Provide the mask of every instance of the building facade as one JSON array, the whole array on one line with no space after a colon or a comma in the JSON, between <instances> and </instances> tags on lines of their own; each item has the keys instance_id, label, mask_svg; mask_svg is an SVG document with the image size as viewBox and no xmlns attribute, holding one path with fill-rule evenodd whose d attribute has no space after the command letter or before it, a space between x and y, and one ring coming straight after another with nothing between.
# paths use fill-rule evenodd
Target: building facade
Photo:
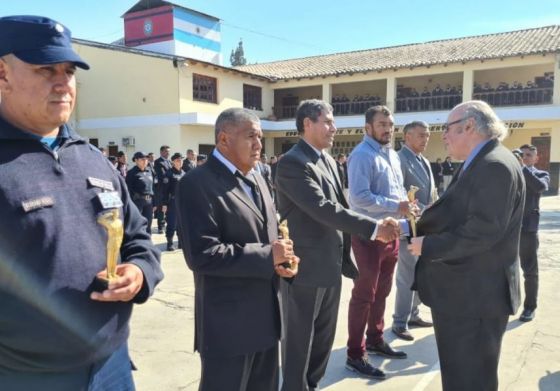
<instances>
[{"instance_id":1,"label":"building facade","mask_svg":"<svg viewBox=\"0 0 560 391\"><path fill-rule=\"evenodd\" d=\"M426 155L432 161L447 156L441 138L441 127L453 105L472 99L481 99L491 104L511 131L504 144L512 150L527 142L537 145L541 156L540 167L552 173L551 191L557 193L560 168L560 83L554 81L560 79L560 25L504 33L305 58L231 68L194 58L155 53L122 46L75 40L76 49L92 66L91 71L78 73L79 97L74 120L78 131L99 146L109 147L110 151L123 150L130 155L136 150L157 151L160 145L167 144L175 151L183 152L189 148L208 153L214 142L213 125L218 114L227 107L245 107L251 109L262 119L265 151L269 156L286 152L297 140L294 117L296 106L302 99L317 98L332 102L338 130L331 153L349 153L363 136L365 110L373 104L385 104L394 112L397 130L394 141L397 149L402 142L402 126L408 122L420 119L430 124L433 133Z\"/></svg>"}]
</instances>

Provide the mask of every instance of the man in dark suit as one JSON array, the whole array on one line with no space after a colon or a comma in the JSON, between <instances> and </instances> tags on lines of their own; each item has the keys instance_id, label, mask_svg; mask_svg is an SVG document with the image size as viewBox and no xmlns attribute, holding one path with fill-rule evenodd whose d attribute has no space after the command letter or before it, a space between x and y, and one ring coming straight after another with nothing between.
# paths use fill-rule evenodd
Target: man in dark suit
<instances>
[{"instance_id":1,"label":"man in dark suit","mask_svg":"<svg viewBox=\"0 0 560 391\"><path fill-rule=\"evenodd\" d=\"M160 157L154 161L154 169L156 173L157 180L157 184L155 187L155 195L154 204L156 207L156 215L158 230L158 234L162 234L166 219L166 215L163 209L163 192L167 185L167 180L166 176L168 171L172 168L172 164L169 159L170 151L170 147L166 145L162 145L160 148Z\"/></svg>"},{"instance_id":2,"label":"man in dark suit","mask_svg":"<svg viewBox=\"0 0 560 391\"><path fill-rule=\"evenodd\" d=\"M348 187L347 165L347 158L345 154L341 153L340 152L337 156L336 164L338 173L343 189L347 189Z\"/></svg>"},{"instance_id":3,"label":"man in dark suit","mask_svg":"<svg viewBox=\"0 0 560 391\"><path fill-rule=\"evenodd\" d=\"M265 182L268 188L270 193L273 194L272 177L271 171L271 167L267 162L267 158L266 154L262 153L260 160L257 164L255 168L257 172L259 172L265 180Z\"/></svg>"},{"instance_id":4,"label":"man in dark suit","mask_svg":"<svg viewBox=\"0 0 560 391\"><path fill-rule=\"evenodd\" d=\"M465 161L454 177L449 187L442 197L423 213L418 223L419 237L411 239L410 252L419 257L414 281L422 302L431 307L444 391L498 390L497 370L502 339L509 315L515 313L520 302L519 279L519 241L525 195L525 186L520 166L513 154L499 142L508 133L505 127L488 104L481 101L468 101L455 107L449 115L443 136L443 140L449 154L455 159Z\"/></svg>"},{"instance_id":5,"label":"man in dark suit","mask_svg":"<svg viewBox=\"0 0 560 391\"><path fill-rule=\"evenodd\" d=\"M445 191L449 185L453 177L454 171L454 167L451 161L451 157L447 156L445 160L442 164L443 184L443 191Z\"/></svg>"},{"instance_id":6,"label":"man in dark suit","mask_svg":"<svg viewBox=\"0 0 560 391\"><path fill-rule=\"evenodd\" d=\"M186 173L187 173L191 170L197 167L197 154L191 149L187 149L186 154L187 154L187 158L183 161L182 170Z\"/></svg>"},{"instance_id":7,"label":"man in dark suit","mask_svg":"<svg viewBox=\"0 0 560 391\"><path fill-rule=\"evenodd\" d=\"M280 219L287 219L295 252L301 259L298 276L291 281L281 280L283 325L282 356L283 384L282 391L304 391L316 389L325 372L335 334L341 286L341 272L356 277L357 271L350 258L350 241L341 231L361 236L366 239L394 240L398 234L395 221L389 219L382 224L373 219L351 211L344 197L340 180L338 176L334 159L323 151L332 146L336 130L331 105L323 101L313 99L300 102L296 114L296 126L301 138L278 162L276 181ZM371 377L384 378L384 373L359 360L355 365L368 365Z\"/></svg>"},{"instance_id":8,"label":"man in dark suit","mask_svg":"<svg viewBox=\"0 0 560 391\"><path fill-rule=\"evenodd\" d=\"M296 271L281 265L287 262L299 262L294 254L291 241L284 239L278 240L276 214L271 197L261 176L255 173L254 168L260 157L262 132L259 119L247 109L235 108L226 110L219 115L215 127L216 147L206 163L182 178L179 184L177 198L179 230L185 258L194 275L195 283L195 349L199 351L202 365L199 390L272 391L278 389L279 376L278 363L278 342L280 335L280 317L277 296L278 276L292 278Z\"/></svg>"},{"instance_id":9,"label":"man in dark suit","mask_svg":"<svg viewBox=\"0 0 560 391\"><path fill-rule=\"evenodd\" d=\"M539 245L538 232L539 218L540 220L539 206L540 198L542 193L548 190L550 179L549 173L545 171L537 169L534 165L538 162L538 152L536 146L526 144L520 147L522 153L523 175L525 179L526 189L525 207L522 224L520 244L520 259L523 272L525 293L524 309L519 319L525 322L533 320L537 305L538 283L538 262L537 253Z\"/></svg>"}]
</instances>

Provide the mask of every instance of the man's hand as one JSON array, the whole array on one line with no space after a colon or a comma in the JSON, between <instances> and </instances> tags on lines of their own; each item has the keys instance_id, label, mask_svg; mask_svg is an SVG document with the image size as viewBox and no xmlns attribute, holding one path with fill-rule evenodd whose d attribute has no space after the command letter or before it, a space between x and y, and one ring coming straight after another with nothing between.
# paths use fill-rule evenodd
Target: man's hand
<instances>
[{"instance_id":1,"label":"man's hand","mask_svg":"<svg viewBox=\"0 0 560 391\"><path fill-rule=\"evenodd\" d=\"M400 234L400 230L398 222L395 218L388 217L381 221L378 221L378 225L377 234L375 239L386 243L397 239Z\"/></svg>"},{"instance_id":2,"label":"man's hand","mask_svg":"<svg viewBox=\"0 0 560 391\"><path fill-rule=\"evenodd\" d=\"M399 204L398 210L397 211L401 216L406 217L410 214L414 206L416 206L415 203L407 201L401 201Z\"/></svg>"},{"instance_id":3,"label":"man's hand","mask_svg":"<svg viewBox=\"0 0 560 391\"><path fill-rule=\"evenodd\" d=\"M274 267L275 271L278 275L282 277L289 278L294 277L297 273L297 265L300 261L299 257L295 256L293 249L293 242L289 239L281 239L275 240L272 244L272 248ZM286 263L290 263L293 267L287 268L282 265Z\"/></svg>"},{"instance_id":4,"label":"man's hand","mask_svg":"<svg viewBox=\"0 0 560 391\"><path fill-rule=\"evenodd\" d=\"M109 283L108 289L102 292L91 292L90 299L98 301L120 301L127 302L133 299L142 287L144 279L142 270L136 265L129 263L125 263L117 265L116 273L118 277ZM106 278L106 269L96 275L99 277Z\"/></svg>"},{"instance_id":5,"label":"man's hand","mask_svg":"<svg viewBox=\"0 0 560 391\"><path fill-rule=\"evenodd\" d=\"M420 236L422 237L413 237L407 247L411 254L415 256L420 256L422 252L422 247L424 236Z\"/></svg>"}]
</instances>

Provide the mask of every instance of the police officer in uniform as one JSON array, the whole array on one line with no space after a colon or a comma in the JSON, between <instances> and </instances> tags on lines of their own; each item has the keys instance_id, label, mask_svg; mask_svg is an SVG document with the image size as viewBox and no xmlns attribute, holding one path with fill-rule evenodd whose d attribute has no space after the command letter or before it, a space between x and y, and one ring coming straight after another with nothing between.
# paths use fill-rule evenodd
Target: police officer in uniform
<instances>
[{"instance_id":1,"label":"police officer in uniform","mask_svg":"<svg viewBox=\"0 0 560 391\"><path fill-rule=\"evenodd\" d=\"M128 171L126 178L126 182L129 192L134 203L138 208L140 212L147 220L147 231L150 236L153 212L154 180L152 172L149 167L148 162L148 156L142 152L138 151L133 156L133 160L136 165Z\"/></svg>"},{"instance_id":2,"label":"police officer in uniform","mask_svg":"<svg viewBox=\"0 0 560 391\"><path fill-rule=\"evenodd\" d=\"M167 225L166 229L167 247L167 251L174 251L173 240L177 224L175 199L176 189L180 180L185 174L182 168L183 160L183 156L179 153L175 153L171 158L172 166L164 178L165 186L163 193L163 204L167 212Z\"/></svg>"},{"instance_id":3,"label":"police officer in uniform","mask_svg":"<svg viewBox=\"0 0 560 391\"><path fill-rule=\"evenodd\" d=\"M154 167L156 174L156 178L157 184L155 188L156 202L155 201L156 209L156 214L158 229L158 234L162 234L165 223L167 218L166 213L163 209L163 194L165 187L164 179L167 173L171 168L171 163L169 159L170 147L166 145L162 145L160 148L160 157L154 161Z\"/></svg>"},{"instance_id":4,"label":"police officer in uniform","mask_svg":"<svg viewBox=\"0 0 560 391\"><path fill-rule=\"evenodd\" d=\"M0 390L134 390L127 344L132 304L145 302L163 276L159 262L159 254L146 232L146 223L131 200L124 179L105 157L67 124L75 104L76 90L75 70L90 68L72 48L70 31L63 25L45 17L33 16L9 16L0 18L0 204L0 375ZM94 291L96 277L107 277L107 244L116 243L120 236L123 244L113 246L120 254L121 261L116 268L116 276L102 291Z\"/></svg>"}]
</instances>

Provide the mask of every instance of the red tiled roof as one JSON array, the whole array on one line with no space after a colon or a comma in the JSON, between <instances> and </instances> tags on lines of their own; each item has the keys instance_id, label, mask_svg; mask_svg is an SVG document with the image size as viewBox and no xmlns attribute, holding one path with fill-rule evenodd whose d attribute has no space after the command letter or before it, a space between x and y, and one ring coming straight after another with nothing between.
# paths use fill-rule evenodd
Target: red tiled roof
<instances>
[{"instance_id":1,"label":"red tiled roof","mask_svg":"<svg viewBox=\"0 0 560 391\"><path fill-rule=\"evenodd\" d=\"M288 79L337 75L369 71L418 67L422 66L453 63L528 55L560 52L560 25L544 27L494 34L475 36L382 48L324 55L235 67L233 68L246 72L274 79Z\"/></svg>"}]
</instances>

